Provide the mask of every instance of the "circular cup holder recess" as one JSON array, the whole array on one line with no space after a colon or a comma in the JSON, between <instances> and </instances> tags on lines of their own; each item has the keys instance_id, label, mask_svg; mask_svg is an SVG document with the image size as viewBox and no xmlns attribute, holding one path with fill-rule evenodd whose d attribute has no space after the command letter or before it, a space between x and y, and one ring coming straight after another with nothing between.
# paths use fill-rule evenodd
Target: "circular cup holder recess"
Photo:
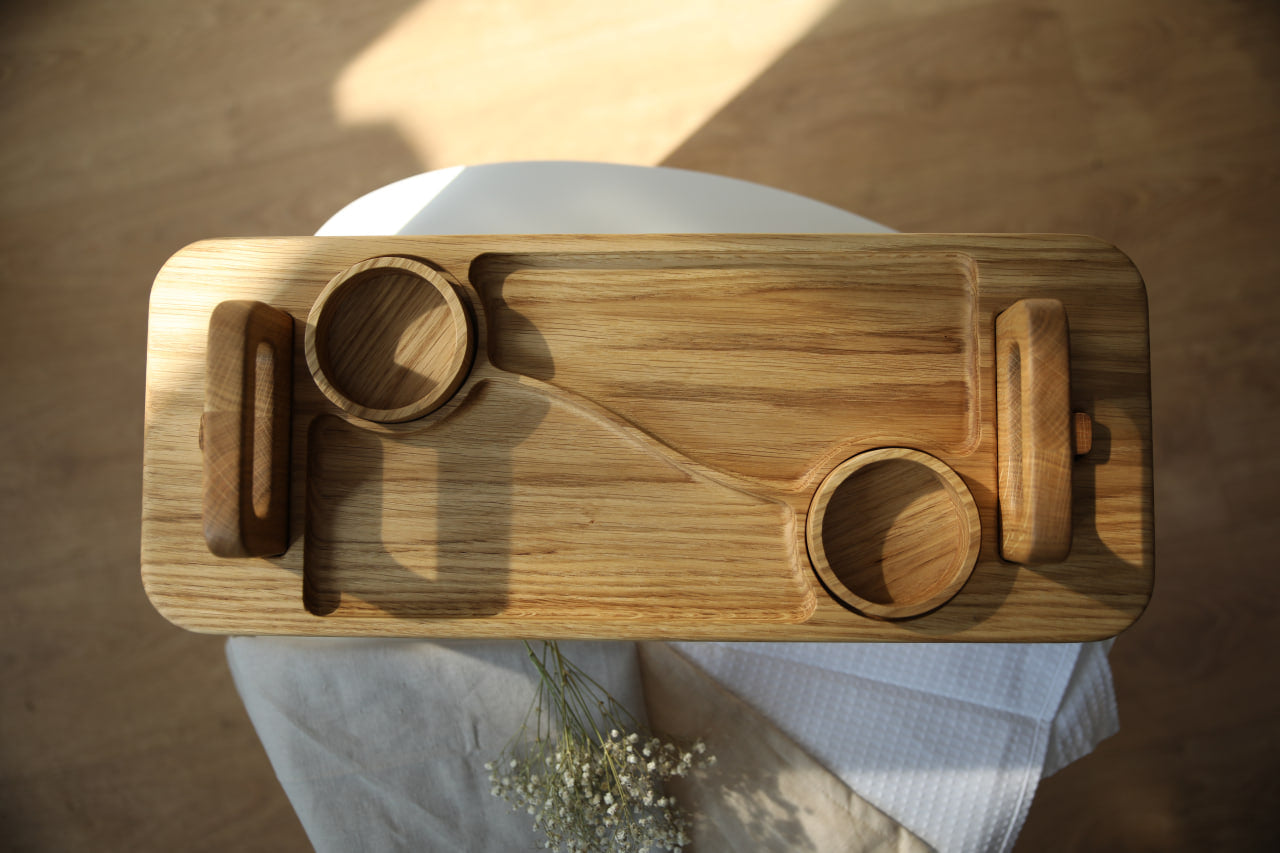
<instances>
[{"instance_id":1,"label":"circular cup holder recess","mask_svg":"<svg viewBox=\"0 0 1280 853\"><path fill-rule=\"evenodd\" d=\"M331 280L316 299L308 318L305 334L305 355L311 373L324 396L349 414L372 421L394 423L422 417L445 403L463 383L471 364L475 343L469 312L452 285L443 275L420 261L399 257L376 257L354 265Z\"/></svg>"},{"instance_id":2,"label":"circular cup holder recess","mask_svg":"<svg viewBox=\"0 0 1280 853\"><path fill-rule=\"evenodd\" d=\"M956 472L933 456L907 448L879 448L854 456L835 468L819 486L811 503L806 526L806 538L812 565L829 592L840 601L868 617L888 620L912 618L938 608L954 596L967 581L978 555L981 528L976 502Z\"/></svg>"}]
</instances>

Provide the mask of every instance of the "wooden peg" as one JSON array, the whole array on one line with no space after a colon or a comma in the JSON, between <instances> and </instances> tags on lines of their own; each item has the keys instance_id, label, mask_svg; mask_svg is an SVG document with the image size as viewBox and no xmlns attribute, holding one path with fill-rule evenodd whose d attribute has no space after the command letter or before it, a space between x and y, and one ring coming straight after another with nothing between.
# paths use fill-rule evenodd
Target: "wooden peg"
<instances>
[{"instance_id":1,"label":"wooden peg","mask_svg":"<svg viewBox=\"0 0 1280 853\"><path fill-rule=\"evenodd\" d=\"M1073 416L1073 441L1075 456L1086 456L1092 448L1092 421L1090 416L1083 412L1075 412Z\"/></svg>"}]
</instances>

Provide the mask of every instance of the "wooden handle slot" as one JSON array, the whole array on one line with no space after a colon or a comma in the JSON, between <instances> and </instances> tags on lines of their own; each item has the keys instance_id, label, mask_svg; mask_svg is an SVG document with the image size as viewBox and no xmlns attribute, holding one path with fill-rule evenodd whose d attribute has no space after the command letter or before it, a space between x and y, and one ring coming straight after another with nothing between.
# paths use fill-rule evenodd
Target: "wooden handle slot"
<instances>
[{"instance_id":1,"label":"wooden handle slot","mask_svg":"<svg viewBox=\"0 0 1280 853\"><path fill-rule=\"evenodd\" d=\"M293 318L287 313L260 302L228 300L215 307L210 319L207 353L205 402L201 425L201 443L203 458L203 515L205 539L211 552L220 557L271 556L288 550L290 436L292 392Z\"/></svg>"},{"instance_id":2,"label":"wooden handle slot","mask_svg":"<svg viewBox=\"0 0 1280 853\"><path fill-rule=\"evenodd\" d=\"M1068 329L1065 308L1056 299L1026 299L1017 302L998 316L996 323L996 387L998 414L997 436L1001 554L1005 560L1026 565L1057 563L1065 560L1071 548L1071 468L1078 424L1070 410Z\"/></svg>"}]
</instances>

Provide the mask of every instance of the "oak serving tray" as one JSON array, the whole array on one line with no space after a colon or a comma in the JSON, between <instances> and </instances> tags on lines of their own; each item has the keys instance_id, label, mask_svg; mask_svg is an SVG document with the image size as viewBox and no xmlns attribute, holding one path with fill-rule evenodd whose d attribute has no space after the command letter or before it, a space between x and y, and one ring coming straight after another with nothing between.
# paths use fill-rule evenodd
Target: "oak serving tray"
<instances>
[{"instance_id":1,"label":"oak serving tray","mask_svg":"<svg viewBox=\"0 0 1280 853\"><path fill-rule=\"evenodd\" d=\"M1046 235L578 236L246 238L195 243L171 257L152 287L148 352L141 573L150 599L169 620L193 630L218 633L462 637L561 637L779 640L1078 641L1112 636L1139 617L1153 581L1151 449L1146 295L1139 273L1119 250L1090 238Z\"/></svg>"}]
</instances>

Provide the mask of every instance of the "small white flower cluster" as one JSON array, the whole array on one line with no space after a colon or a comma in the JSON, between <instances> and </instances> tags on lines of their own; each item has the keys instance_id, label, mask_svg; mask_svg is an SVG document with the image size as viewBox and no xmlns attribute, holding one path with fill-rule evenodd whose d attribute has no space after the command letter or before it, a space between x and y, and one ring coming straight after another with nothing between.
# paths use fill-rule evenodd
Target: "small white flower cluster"
<instances>
[{"instance_id":1,"label":"small white flower cluster","mask_svg":"<svg viewBox=\"0 0 1280 853\"><path fill-rule=\"evenodd\" d=\"M533 743L522 758L508 757L486 764L492 786L491 793L508 801L515 809L533 816L534 826L545 832L547 849L563 848L571 853L626 850L644 851L654 848L678 852L689 843L686 821L673 798L662 791L663 779L685 775L696 765L715 763L713 756L704 757L705 745L699 741L686 751L669 741L611 730L607 737L582 737L566 733L552 749L544 739Z\"/></svg>"}]
</instances>

